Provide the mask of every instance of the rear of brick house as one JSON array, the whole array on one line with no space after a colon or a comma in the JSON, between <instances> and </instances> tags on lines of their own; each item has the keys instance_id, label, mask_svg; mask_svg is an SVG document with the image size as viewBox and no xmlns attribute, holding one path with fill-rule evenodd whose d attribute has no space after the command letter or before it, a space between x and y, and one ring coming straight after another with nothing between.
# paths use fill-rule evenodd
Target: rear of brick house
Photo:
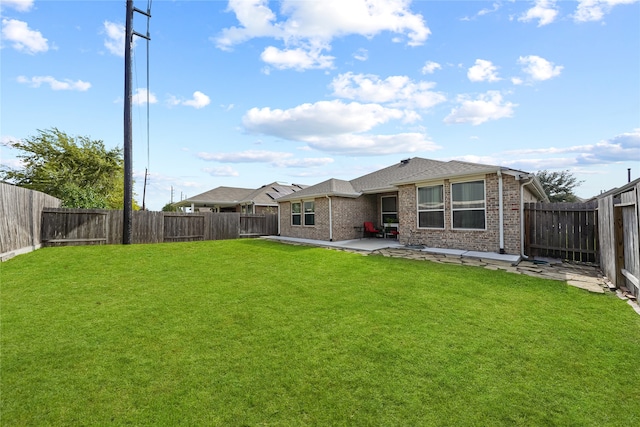
<instances>
[{"instance_id":1,"label":"rear of brick house","mask_svg":"<svg viewBox=\"0 0 640 427\"><path fill-rule=\"evenodd\" d=\"M384 236L396 236L395 230L400 243L436 248L522 254L522 213L523 203L547 200L542 187L533 174L502 167L454 161L444 162L420 158L413 158L350 181L331 179L279 199L279 235L287 237L332 241L363 238L362 226L365 221L373 222L380 230L389 232Z\"/></svg>"}]
</instances>

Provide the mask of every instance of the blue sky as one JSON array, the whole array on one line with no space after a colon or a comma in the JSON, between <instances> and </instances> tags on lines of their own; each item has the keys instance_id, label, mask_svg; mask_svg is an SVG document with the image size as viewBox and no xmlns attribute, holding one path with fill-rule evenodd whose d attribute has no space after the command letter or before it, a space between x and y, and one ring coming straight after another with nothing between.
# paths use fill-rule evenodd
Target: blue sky
<instances>
[{"instance_id":1,"label":"blue sky","mask_svg":"<svg viewBox=\"0 0 640 427\"><path fill-rule=\"evenodd\" d=\"M454 159L505 166L532 172L539 170L569 170L584 183L575 192L584 198L626 183L629 167L635 180L640 174L640 0L524 1L287 0L177 1L155 0L151 4L148 98L146 40L136 39L134 49L133 155L136 198L141 204L145 169L149 169L146 203L150 209L159 209L172 198L177 201L222 185L253 188L275 181L313 185L331 177L349 180L415 155L444 161ZM125 1L52 1L2 0L0 162L11 167L20 166L9 142L36 134L38 129L57 128L71 134L103 140L108 147L123 146L124 44ZM135 14L134 29L146 34L146 17ZM145 11L150 2L138 0L133 5ZM149 102L149 133L147 138L147 98Z\"/></svg>"}]
</instances>

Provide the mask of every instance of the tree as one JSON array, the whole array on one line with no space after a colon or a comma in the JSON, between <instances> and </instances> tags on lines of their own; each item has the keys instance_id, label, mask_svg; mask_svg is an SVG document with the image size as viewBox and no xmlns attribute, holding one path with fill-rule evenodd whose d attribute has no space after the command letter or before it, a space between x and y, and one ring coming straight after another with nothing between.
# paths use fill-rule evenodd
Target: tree
<instances>
[{"instance_id":1,"label":"tree","mask_svg":"<svg viewBox=\"0 0 640 427\"><path fill-rule=\"evenodd\" d=\"M122 156L122 149L118 148L107 150L102 140L92 140L87 136L72 137L56 128L45 130L38 130L38 134L17 142L12 143L11 147L21 151L17 157L22 160L23 167L16 169L5 167L0 168L0 178L25 188L36 190L61 199L64 207L122 209L124 202L124 162Z\"/></svg>"},{"instance_id":2,"label":"tree","mask_svg":"<svg viewBox=\"0 0 640 427\"><path fill-rule=\"evenodd\" d=\"M574 202L578 200L577 196L573 193L573 189L581 184L584 181L579 181L567 170L556 172L550 172L547 170L541 170L536 173L536 175L543 187L550 201L555 203L560 202Z\"/></svg>"},{"instance_id":3,"label":"tree","mask_svg":"<svg viewBox=\"0 0 640 427\"><path fill-rule=\"evenodd\" d=\"M176 212L180 210L172 203L170 202L166 204L165 204L162 209L163 212Z\"/></svg>"}]
</instances>

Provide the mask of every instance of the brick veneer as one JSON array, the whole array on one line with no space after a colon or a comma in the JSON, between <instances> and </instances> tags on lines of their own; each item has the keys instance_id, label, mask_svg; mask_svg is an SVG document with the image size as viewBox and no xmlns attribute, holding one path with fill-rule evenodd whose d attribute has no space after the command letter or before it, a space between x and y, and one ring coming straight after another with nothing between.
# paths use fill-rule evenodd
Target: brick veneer
<instances>
[{"instance_id":1,"label":"brick veneer","mask_svg":"<svg viewBox=\"0 0 640 427\"><path fill-rule=\"evenodd\" d=\"M444 180L445 218L445 226L444 230L432 229L420 229L417 225L417 201L416 188L415 184L400 186L399 194L400 242L404 244L422 244L429 247L496 252L500 251L499 224L499 199L498 178L497 174L485 175L486 216L486 230L453 230L451 222L451 188L449 180ZM503 174L503 212L504 234L504 251L509 254L520 254L520 182L512 176ZM525 187L525 200L536 200Z\"/></svg>"}]
</instances>

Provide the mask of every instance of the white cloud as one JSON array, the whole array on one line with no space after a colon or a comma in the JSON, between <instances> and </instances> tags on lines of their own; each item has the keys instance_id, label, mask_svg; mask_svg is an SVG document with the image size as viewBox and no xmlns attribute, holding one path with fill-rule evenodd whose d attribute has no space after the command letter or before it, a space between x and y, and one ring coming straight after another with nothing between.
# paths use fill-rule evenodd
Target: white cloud
<instances>
[{"instance_id":1,"label":"white cloud","mask_svg":"<svg viewBox=\"0 0 640 427\"><path fill-rule=\"evenodd\" d=\"M125 26L121 24L108 21L104 21L103 25L106 36L107 37L104 41L104 45L110 53L117 56L124 57L125 44ZM135 45L135 40L133 41L134 45Z\"/></svg>"},{"instance_id":2,"label":"white cloud","mask_svg":"<svg viewBox=\"0 0 640 427\"><path fill-rule=\"evenodd\" d=\"M190 106L199 109L204 107L210 104L210 98L203 93L199 91L194 91L192 100L183 101L181 105Z\"/></svg>"},{"instance_id":3,"label":"white cloud","mask_svg":"<svg viewBox=\"0 0 640 427\"><path fill-rule=\"evenodd\" d=\"M202 170L212 176L216 177L235 176L239 176L239 173L231 167L229 166L220 166L222 167L204 168Z\"/></svg>"},{"instance_id":4,"label":"white cloud","mask_svg":"<svg viewBox=\"0 0 640 427\"><path fill-rule=\"evenodd\" d=\"M173 106L183 105L184 106L190 106L199 109L204 107L210 104L210 98L205 94L199 91L195 91L193 94L193 98L189 100L184 100L176 97L172 95L166 101L168 105Z\"/></svg>"},{"instance_id":5,"label":"white cloud","mask_svg":"<svg viewBox=\"0 0 640 427\"><path fill-rule=\"evenodd\" d=\"M16 50L30 54L45 52L49 49L48 40L42 36L41 32L30 29L27 23L25 22L13 19L2 19L2 37L3 39L12 43L12 47Z\"/></svg>"},{"instance_id":6,"label":"white cloud","mask_svg":"<svg viewBox=\"0 0 640 427\"><path fill-rule=\"evenodd\" d=\"M301 48L287 49L282 50L272 46L268 46L261 54L261 59L266 63L280 70L287 69L294 69L300 71L307 69L317 69L332 68L334 57L321 54L321 49L308 49L306 50Z\"/></svg>"},{"instance_id":7,"label":"white cloud","mask_svg":"<svg viewBox=\"0 0 640 427\"><path fill-rule=\"evenodd\" d=\"M501 6L502 5L498 2L494 2L491 9L485 8L477 12L477 14L471 17L467 16L466 16L460 19L463 21L470 21L474 20L478 17L479 17L493 13L499 10Z\"/></svg>"},{"instance_id":8,"label":"white cloud","mask_svg":"<svg viewBox=\"0 0 640 427\"><path fill-rule=\"evenodd\" d=\"M497 67L493 65L491 61L480 59L475 60L475 65L469 68L467 75L470 81L475 82L483 82L481 81L495 82L501 80L497 74Z\"/></svg>"},{"instance_id":9,"label":"white cloud","mask_svg":"<svg viewBox=\"0 0 640 427\"><path fill-rule=\"evenodd\" d=\"M578 0L578 6L574 15L574 21L579 22L599 21L603 19L606 14L610 12L613 7L619 5L626 5L638 2L640 0Z\"/></svg>"},{"instance_id":10,"label":"white cloud","mask_svg":"<svg viewBox=\"0 0 640 427\"><path fill-rule=\"evenodd\" d=\"M354 59L361 61L365 61L368 60L368 50L363 48L359 48L353 55Z\"/></svg>"},{"instance_id":11,"label":"white cloud","mask_svg":"<svg viewBox=\"0 0 640 427\"><path fill-rule=\"evenodd\" d=\"M276 161L280 159L293 156L292 154L284 152L277 152L261 150L247 150L242 152L222 153L210 153L202 152L197 154L197 157L204 160L211 161L215 161L223 163L268 163Z\"/></svg>"},{"instance_id":12,"label":"white cloud","mask_svg":"<svg viewBox=\"0 0 640 427\"><path fill-rule=\"evenodd\" d=\"M531 55L519 58L518 63L525 66L522 71L529 75L532 80L537 81L542 81L550 79L559 75L564 67L562 66L556 66L551 62L545 59L535 55Z\"/></svg>"},{"instance_id":13,"label":"white cloud","mask_svg":"<svg viewBox=\"0 0 640 427\"><path fill-rule=\"evenodd\" d=\"M441 69L442 69L442 67L439 63L432 61L427 61L421 70L422 74L433 74L436 70Z\"/></svg>"},{"instance_id":14,"label":"white cloud","mask_svg":"<svg viewBox=\"0 0 640 427\"><path fill-rule=\"evenodd\" d=\"M439 148L422 133L402 133L387 135L366 134L369 130L393 120L410 121L418 117L415 112L383 107L377 104L363 104L356 102L347 103L337 100L302 105L286 110L263 108L254 108L248 111L243 118L243 125L247 131L305 143L313 149L328 152L361 156L433 150Z\"/></svg>"},{"instance_id":15,"label":"white cloud","mask_svg":"<svg viewBox=\"0 0 640 427\"><path fill-rule=\"evenodd\" d=\"M309 142L309 146L317 150L344 155L365 156L383 155L403 153L410 153L422 151L434 151L441 148L432 141L428 139L426 135L421 133L399 133L388 135L350 134L341 135L331 138L320 138L313 141Z\"/></svg>"},{"instance_id":16,"label":"white cloud","mask_svg":"<svg viewBox=\"0 0 640 427\"><path fill-rule=\"evenodd\" d=\"M452 109L451 113L444 119L444 123L449 124L454 124L469 123L473 125L478 125L491 120L512 117L514 112L514 108L518 105L503 100L502 95L497 91L490 91L480 95L474 100L464 96L458 96L460 107Z\"/></svg>"},{"instance_id":17,"label":"white cloud","mask_svg":"<svg viewBox=\"0 0 640 427\"><path fill-rule=\"evenodd\" d=\"M208 153L202 152L197 155L200 158L207 161L215 161L223 163L267 163L273 166L283 168L307 168L323 166L333 162L335 160L326 157L320 158L306 158L298 159L292 158L293 154L285 152L278 152L259 150L247 150L242 152L222 153Z\"/></svg>"},{"instance_id":18,"label":"white cloud","mask_svg":"<svg viewBox=\"0 0 640 427\"><path fill-rule=\"evenodd\" d=\"M29 78L20 75L17 79L18 83L27 84L35 88L39 87L43 84L48 84L52 90L64 90L87 91L91 86L90 82L85 82L81 80L73 81L69 79L65 79L62 81L57 80L53 77L49 76L36 76Z\"/></svg>"},{"instance_id":19,"label":"white cloud","mask_svg":"<svg viewBox=\"0 0 640 427\"><path fill-rule=\"evenodd\" d=\"M147 97L150 104L154 104L157 103L157 97L152 93L148 92L146 88L138 88L135 93L132 97L132 104L137 105L143 105L147 103Z\"/></svg>"},{"instance_id":20,"label":"white cloud","mask_svg":"<svg viewBox=\"0 0 640 427\"><path fill-rule=\"evenodd\" d=\"M335 77L331 83L334 95L343 98L367 102L388 103L394 107L401 107L427 109L445 101L446 97L441 93L432 91L436 84L432 82L414 82L406 76L390 76L383 80L374 75L356 74L349 72Z\"/></svg>"},{"instance_id":21,"label":"white cloud","mask_svg":"<svg viewBox=\"0 0 640 427\"><path fill-rule=\"evenodd\" d=\"M534 20L538 20L538 27L544 26L554 22L559 12L558 12L555 0L535 0L535 6L531 8L518 18L519 21L524 22L528 22Z\"/></svg>"},{"instance_id":22,"label":"white cloud","mask_svg":"<svg viewBox=\"0 0 640 427\"><path fill-rule=\"evenodd\" d=\"M4 8L5 7L9 7L14 9L20 12L26 12L30 10L33 6L34 0L3 0L0 3L0 7Z\"/></svg>"},{"instance_id":23,"label":"white cloud","mask_svg":"<svg viewBox=\"0 0 640 427\"><path fill-rule=\"evenodd\" d=\"M620 134L608 139L597 142L599 143L558 148L554 147L531 149L514 150L503 153L506 157L519 159L514 161L520 164L537 165L536 169L546 169L554 167L564 167L572 165L598 165L630 161L634 159L640 159L640 127L630 132Z\"/></svg>"},{"instance_id":24,"label":"white cloud","mask_svg":"<svg viewBox=\"0 0 640 427\"><path fill-rule=\"evenodd\" d=\"M283 0L280 4L281 21L270 8L268 0L230 0L228 10L235 13L240 26L225 28L214 41L219 49L229 50L235 45L257 37L268 37L283 41L284 49L273 47L266 49L262 54L262 60L269 60L277 68L294 68L300 70L308 68L329 68L333 66L333 57L321 54L325 50L330 50L330 44L333 38L356 34L370 38L384 31L407 36L409 46L423 45L430 33L422 16L411 12L408 0L335 0L313 1Z\"/></svg>"},{"instance_id":25,"label":"white cloud","mask_svg":"<svg viewBox=\"0 0 640 427\"><path fill-rule=\"evenodd\" d=\"M284 168L312 168L316 167L325 166L329 164L334 162L334 159L327 157L320 158L313 158L291 159L283 159L272 162L274 166Z\"/></svg>"},{"instance_id":26,"label":"white cloud","mask_svg":"<svg viewBox=\"0 0 640 427\"><path fill-rule=\"evenodd\" d=\"M398 109L386 108L377 104L363 104L355 102L347 104L337 100L332 101L322 101L312 104L303 104L288 110L265 108L253 108L247 112L243 118L243 125L250 132L269 135L291 140L307 142L348 133L358 133L367 131L390 120L411 120L416 118L412 112L406 112Z\"/></svg>"}]
</instances>

